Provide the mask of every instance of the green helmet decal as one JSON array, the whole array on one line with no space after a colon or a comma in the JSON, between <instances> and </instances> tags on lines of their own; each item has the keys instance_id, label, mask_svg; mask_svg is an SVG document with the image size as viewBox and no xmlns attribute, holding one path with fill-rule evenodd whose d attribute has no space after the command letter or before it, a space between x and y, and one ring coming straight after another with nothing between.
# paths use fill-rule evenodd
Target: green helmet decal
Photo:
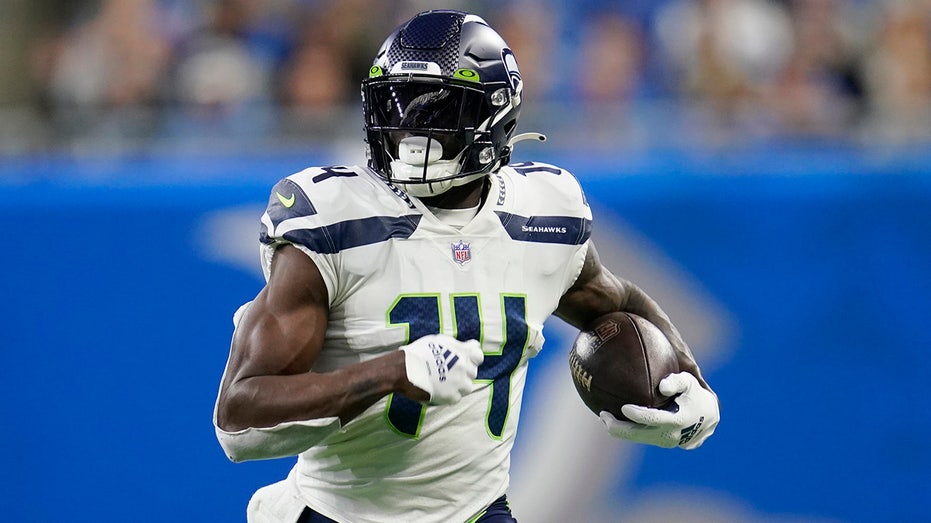
<instances>
[{"instance_id":1,"label":"green helmet decal","mask_svg":"<svg viewBox=\"0 0 931 523\"><path fill-rule=\"evenodd\" d=\"M369 78L373 78L376 77L381 76L385 73L382 67L377 65L374 65L370 68L369 73Z\"/></svg>"},{"instance_id":2,"label":"green helmet decal","mask_svg":"<svg viewBox=\"0 0 931 523\"><path fill-rule=\"evenodd\" d=\"M460 68L455 71L453 75L454 78L475 82L479 82L480 80L478 73L474 70L466 68Z\"/></svg>"}]
</instances>

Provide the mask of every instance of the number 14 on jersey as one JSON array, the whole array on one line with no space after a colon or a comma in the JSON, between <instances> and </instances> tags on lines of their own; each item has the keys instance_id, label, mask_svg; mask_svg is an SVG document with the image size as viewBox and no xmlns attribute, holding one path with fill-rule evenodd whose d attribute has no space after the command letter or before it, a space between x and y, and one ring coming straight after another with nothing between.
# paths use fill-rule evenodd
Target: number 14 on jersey
<instances>
[{"instance_id":1,"label":"number 14 on jersey","mask_svg":"<svg viewBox=\"0 0 931 523\"><path fill-rule=\"evenodd\" d=\"M494 439L501 439L508 416L510 401L511 375L518 365L528 342L529 330L526 319L526 295L499 294L501 321L487 321L483 317L479 294L452 294L450 298L454 336L460 340L477 339L485 346L485 325L490 324L500 324L502 329L502 341L495 351L486 351L483 363L479 366L476 381L490 383L490 398L485 418L487 434ZM443 308L441 294L399 295L387 313L388 326L405 326L408 331L407 343L423 336L441 333ZM418 438L427 407L400 394L393 394L389 396L385 414L388 424L397 432L407 437Z\"/></svg>"}]
</instances>

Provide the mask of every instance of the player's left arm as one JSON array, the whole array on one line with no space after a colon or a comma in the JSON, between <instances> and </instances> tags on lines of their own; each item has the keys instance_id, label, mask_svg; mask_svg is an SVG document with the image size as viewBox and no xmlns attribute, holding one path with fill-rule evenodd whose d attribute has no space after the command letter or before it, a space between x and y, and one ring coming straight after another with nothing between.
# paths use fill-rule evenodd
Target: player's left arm
<instances>
[{"instance_id":1,"label":"player's left arm","mask_svg":"<svg viewBox=\"0 0 931 523\"><path fill-rule=\"evenodd\" d=\"M656 301L636 285L615 275L602 264L593 243L590 243L582 269L574 284L562 297L554 315L583 330L597 318L610 312L621 311L639 315L657 326L666 336L677 352L681 372L667 377L660 384L660 391L667 396L677 396L678 413L632 405L624 405L621 412L636 423L619 421L608 413L602 413L602 419L612 435L626 439L666 447L681 446L688 449L696 448L713 432L720 418L718 400L716 395L703 377L690 349L678 330Z\"/></svg>"},{"instance_id":2,"label":"player's left arm","mask_svg":"<svg viewBox=\"0 0 931 523\"><path fill-rule=\"evenodd\" d=\"M678 330L657 302L636 285L615 275L602 264L594 244L590 243L581 272L573 285L562 297L555 314L577 328L584 329L599 317L612 312L621 311L636 314L648 320L661 330L676 350L678 356L680 369L695 375L704 388L710 388L702 377L700 370L688 346Z\"/></svg>"}]
</instances>

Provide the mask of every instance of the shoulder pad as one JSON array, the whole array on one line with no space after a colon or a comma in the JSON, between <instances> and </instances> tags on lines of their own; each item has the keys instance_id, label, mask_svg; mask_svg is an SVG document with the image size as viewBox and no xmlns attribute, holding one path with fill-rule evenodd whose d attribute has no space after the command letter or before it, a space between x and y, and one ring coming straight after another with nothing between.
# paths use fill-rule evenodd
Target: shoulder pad
<instances>
[{"instance_id":1,"label":"shoulder pad","mask_svg":"<svg viewBox=\"0 0 931 523\"><path fill-rule=\"evenodd\" d=\"M505 167L497 173L499 191L496 212L509 235L515 240L550 243L582 244L590 238L592 215L580 185L576 178L566 170L548 164L524 162Z\"/></svg>"},{"instance_id":2,"label":"shoulder pad","mask_svg":"<svg viewBox=\"0 0 931 523\"><path fill-rule=\"evenodd\" d=\"M262 221L260 240L263 244L297 243L317 252L337 252L343 248L372 241L382 237L374 233L387 229L385 234L410 235L416 222L408 215L412 213L407 201L391 190L384 183L360 168L336 166L309 168L280 180L272 189Z\"/></svg>"},{"instance_id":3,"label":"shoulder pad","mask_svg":"<svg viewBox=\"0 0 931 523\"><path fill-rule=\"evenodd\" d=\"M556 166L540 162L522 162L509 165L501 169L501 174L507 177L518 189L521 195L522 207L529 206L536 211L542 206L552 211L560 209L571 214L579 213L589 214L588 205L583 189L575 176L569 171Z\"/></svg>"}]
</instances>

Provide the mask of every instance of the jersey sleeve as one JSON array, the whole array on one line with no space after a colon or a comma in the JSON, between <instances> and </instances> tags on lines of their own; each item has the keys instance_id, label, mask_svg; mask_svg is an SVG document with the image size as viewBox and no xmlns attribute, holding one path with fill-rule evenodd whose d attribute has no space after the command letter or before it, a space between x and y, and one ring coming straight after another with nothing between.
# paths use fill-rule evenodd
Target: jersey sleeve
<instances>
[{"instance_id":1,"label":"jersey sleeve","mask_svg":"<svg viewBox=\"0 0 931 523\"><path fill-rule=\"evenodd\" d=\"M577 248L566 267L563 280L564 284L563 292L568 291L578 278L581 273L590 245L593 223L593 216L585 195L584 190L577 178L570 171L545 164L537 164L547 168L558 169L562 174L553 178L555 192L565 195L562 203L565 207L566 215L578 217L578 234L575 240Z\"/></svg>"},{"instance_id":2,"label":"jersey sleeve","mask_svg":"<svg viewBox=\"0 0 931 523\"><path fill-rule=\"evenodd\" d=\"M568 290L579 276L589 247L592 230L593 217L582 187L578 180L571 172L556 166L539 162L524 162L508 166L503 172L506 178L498 203L509 216L502 221L512 238L527 241L542 241L562 244L574 251L565 262L563 277L563 291ZM513 187L514 197L508 197L508 186Z\"/></svg>"},{"instance_id":3,"label":"jersey sleeve","mask_svg":"<svg viewBox=\"0 0 931 523\"><path fill-rule=\"evenodd\" d=\"M531 188L527 192L534 199L525 203L533 209L546 209L546 212L582 217L591 221L591 212L582 187L577 178L569 170L542 162L523 162L509 166L511 172Z\"/></svg>"},{"instance_id":4,"label":"jersey sleeve","mask_svg":"<svg viewBox=\"0 0 931 523\"><path fill-rule=\"evenodd\" d=\"M260 233L262 269L266 280L270 277L272 259L278 247L287 244L293 245L310 257L322 274L331 302L338 286L337 262L332 238L328 232L328 222L334 218L320 211L314 202L332 202L335 196L327 193L338 187L338 183L316 185L313 181L325 173L344 168L343 176L355 176L350 168L329 167L325 168L310 168L278 181L271 190L265 212L261 218Z\"/></svg>"}]
</instances>

